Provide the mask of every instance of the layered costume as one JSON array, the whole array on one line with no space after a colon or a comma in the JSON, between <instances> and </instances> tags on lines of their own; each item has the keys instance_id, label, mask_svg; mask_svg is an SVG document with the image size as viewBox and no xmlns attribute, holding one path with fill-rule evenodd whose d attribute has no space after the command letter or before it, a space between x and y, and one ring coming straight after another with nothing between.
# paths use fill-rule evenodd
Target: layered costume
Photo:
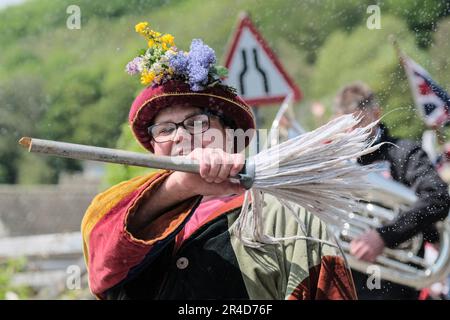
<instances>
[{"instance_id":1,"label":"layered costume","mask_svg":"<svg viewBox=\"0 0 450 320\"><path fill-rule=\"evenodd\" d=\"M186 200L162 215L146 227L144 240L137 238L127 230L127 218L145 197L150 195L171 172L161 171L127 181L115 186L96 197L87 211L82 225L85 257L89 272L89 281L92 292L99 298L106 299L309 299L354 299L355 295L351 277L342 257L338 255L335 248L323 243L305 240L284 241L277 245L268 245L260 249L246 247L230 232L230 227L240 213L243 196L233 196L201 202L201 196ZM278 237L295 236L305 236L327 240L326 226L316 217L303 210L300 214L306 227L305 235L290 213L272 197L266 197L264 205L266 234Z\"/></svg>"}]
</instances>

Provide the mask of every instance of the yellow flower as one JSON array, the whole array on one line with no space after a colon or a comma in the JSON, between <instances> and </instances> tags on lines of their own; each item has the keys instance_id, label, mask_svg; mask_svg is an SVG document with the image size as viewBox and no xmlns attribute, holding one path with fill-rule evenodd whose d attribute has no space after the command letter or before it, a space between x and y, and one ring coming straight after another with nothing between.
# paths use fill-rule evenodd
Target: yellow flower
<instances>
[{"instance_id":1,"label":"yellow flower","mask_svg":"<svg viewBox=\"0 0 450 320\"><path fill-rule=\"evenodd\" d=\"M140 79L142 84L145 85L149 84L155 79L155 75L154 72L147 70L143 70L142 74L141 72L141 77Z\"/></svg>"},{"instance_id":2,"label":"yellow flower","mask_svg":"<svg viewBox=\"0 0 450 320\"><path fill-rule=\"evenodd\" d=\"M166 34L164 35L160 38L162 42L168 44L169 46L173 46L174 44L174 37L170 34Z\"/></svg>"},{"instance_id":3,"label":"yellow flower","mask_svg":"<svg viewBox=\"0 0 450 320\"><path fill-rule=\"evenodd\" d=\"M150 48L154 46L155 45L155 41L152 39L151 38L148 42L148 47Z\"/></svg>"},{"instance_id":4,"label":"yellow flower","mask_svg":"<svg viewBox=\"0 0 450 320\"><path fill-rule=\"evenodd\" d=\"M145 32L144 31L148 28L148 23L146 22L141 22L135 25L135 30L136 32L141 34Z\"/></svg>"}]
</instances>

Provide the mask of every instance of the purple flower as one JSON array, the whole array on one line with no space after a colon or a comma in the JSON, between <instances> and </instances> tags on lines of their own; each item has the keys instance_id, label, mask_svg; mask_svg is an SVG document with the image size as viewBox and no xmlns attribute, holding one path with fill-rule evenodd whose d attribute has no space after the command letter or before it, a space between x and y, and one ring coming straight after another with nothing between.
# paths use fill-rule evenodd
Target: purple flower
<instances>
[{"instance_id":1,"label":"purple flower","mask_svg":"<svg viewBox=\"0 0 450 320\"><path fill-rule=\"evenodd\" d=\"M142 71L142 66L143 58L141 57L136 57L126 65L126 72L131 75L133 75L137 74Z\"/></svg>"},{"instance_id":2,"label":"purple flower","mask_svg":"<svg viewBox=\"0 0 450 320\"><path fill-rule=\"evenodd\" d=\"M188 66L188 56L182 51L180 51L176 54L170 54L168 58L169 58L169 66L173 69L175 73L180 75L185 74L183 75L187 74Z\"/></svg>"},{"instance_id":3,"label":"purple flower","mask_svg":"<svg viewBox=\"0 0 450 320\"><path fill-rule=\"evenodd\" d=\"M196 83L190 83L190 89L195 92L202 91L204 88L205 87L201 85Z\"/></svg>"},{"instance_id":4,"label":"purple flower","mask_svg":"<svg viewBox=\"0 0 450 320\"><path fill-rule=\"evenodd\" d=\"M189 64L189 69L188 67L189 75L189 82L193 91L199 91L203 89L203 85L207 84L209 69L205 68L201 65L198 63L194 62Z\"/></svg>"},{"instance_id":5,"label":"purple flower","mask_svg":"<svg viewBox=\"0 0 450 320\"><path fill-rule=\"evenodd\" d=\"M212 65L216 63L216 58L214 50L208 46L204 44L201 39L193 39L191 43L189 55L189 59L190 63L198 63L203 67L209 69Z\"/></svg>"},{"instance_id":6,"label":"purple flower","mask_svg":"<svg viewBox=\"0 0 450 320\"><path fill-rule=\"evenodd\" d=\"M194 39L191 44L188 59L188 75L190 86L193 91L198 91L203 90L208 81L209 71L210 67L215 64L216 60L215 52L210 47L206 45L199 39Z\"/></svg>"}]
</instances>

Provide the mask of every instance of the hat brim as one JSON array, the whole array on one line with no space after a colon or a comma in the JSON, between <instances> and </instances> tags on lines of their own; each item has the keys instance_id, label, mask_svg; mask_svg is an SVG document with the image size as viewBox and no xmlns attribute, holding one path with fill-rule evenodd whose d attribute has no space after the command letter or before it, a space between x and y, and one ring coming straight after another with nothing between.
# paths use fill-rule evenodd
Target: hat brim
<instances>
[{"instance_id":1,"label":"hat brim","mask_svg":"<svg viewBox=\"0 0 450 320\"><path fill-rule=\"evenodd\" d=\"M135 100L130 111L129 120L133 134L142 146L149 151L154 152L151 142L151 137L148 133L148 128L152 123L159 111L169 106L180 104L188 104L209 109L215 111L220 111L223 115L231 120L235 125L235 129L241 129L245 131L249 129L255 129L256 126L251 108L237 96L226 90L219 88L213 88L199 92L192 92L183 84L176 84L161 86L163 88L146 88ZM178 87L178 90L168 91L172 86ZM246 138L245 146L249 143Z\"/></svg>"}]
</instances>

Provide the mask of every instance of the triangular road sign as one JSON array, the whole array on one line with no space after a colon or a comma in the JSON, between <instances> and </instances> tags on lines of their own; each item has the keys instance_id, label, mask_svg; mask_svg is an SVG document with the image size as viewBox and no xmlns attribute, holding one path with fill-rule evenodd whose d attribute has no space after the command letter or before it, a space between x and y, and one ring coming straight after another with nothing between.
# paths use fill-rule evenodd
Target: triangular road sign
<instances>
[{"instance_id":1,"label":"triangular road sign","mask_svg":"<svg viewBox=\"0 0 450 320\"><path fill-rule=\"evenodd\" d=\"M239 95L249 104L256 106L281 102L291 93L295 102L301 99L301 91L289 76L282 66L278 59L251 21L248 15L243 14L240 19L238 27L232 40L231 45L226 56L226 60L225 65L229 71L228 78L224 81L229 85L237 89Z\"/></svg>"}]
</instances>

